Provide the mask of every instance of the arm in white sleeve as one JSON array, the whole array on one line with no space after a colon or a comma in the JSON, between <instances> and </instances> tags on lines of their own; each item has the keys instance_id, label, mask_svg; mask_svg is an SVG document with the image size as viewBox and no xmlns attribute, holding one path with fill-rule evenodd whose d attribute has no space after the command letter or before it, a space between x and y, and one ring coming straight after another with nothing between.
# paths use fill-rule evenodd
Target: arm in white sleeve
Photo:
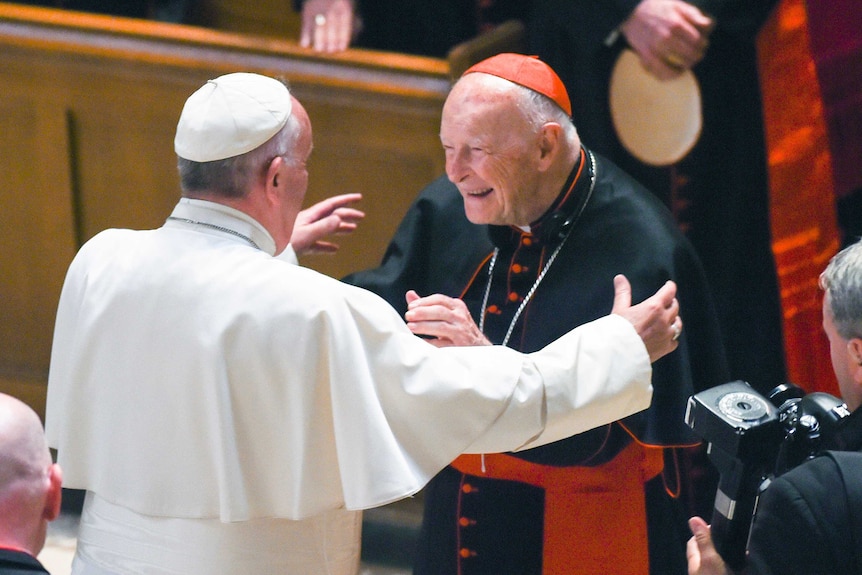
<instances>
[{"instance_id":1,"label":"arm in white sleeve","mask_svg":"<svg viewBox=\"0 0 862 575\"><path fill-rule=\"evenodd\" d=\"M518 449L538 447L624 418L645 409L650 405L652 394L650 361L646 348L630 322L618 315L610 315L575 329L541 350L526 356L521 376L506 409L486 432L469 446L467 453L488 453L512 450L512 439L505 429L524 430L526 418L534 418L538 433ZM537 410L533 402L537 396L543 398L544 407Z\"/></svg>"}]
</instances>

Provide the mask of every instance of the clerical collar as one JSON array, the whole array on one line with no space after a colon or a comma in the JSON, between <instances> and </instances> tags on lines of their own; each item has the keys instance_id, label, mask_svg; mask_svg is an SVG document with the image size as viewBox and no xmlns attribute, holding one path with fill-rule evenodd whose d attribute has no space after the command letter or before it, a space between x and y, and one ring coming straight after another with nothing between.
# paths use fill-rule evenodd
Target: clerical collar
<instances>
[{"instance_id":1,"label":"clerical collar","mask_svg":"<svg viewBox=\"0 0 862 575\"><path fill-rule=\"evenodd\" d=\"M545 243L554 245L560 242L571 228L584 208L593 188L596 175L596 163L593 154L582 147L580 151L580 159L573 167L557 198L543 215L527 228L516 226L488 226L489 235L493 244L499 246L511 240L513 231L519 237L523 234L530 234Z\"/></svg>"},{"instance_id":2,"label":"clerical collar","mask_svg":"<svg viewBox=\"0 0 862 575\"><path fill-rule=\"evenodd\" d=\"M526 308L532 297L556 259L592 195L596 180L596 162L592 152L587 153L582 149L581 166L585 165L585 157L589 162L589 178L580 178L576 176L573 184L564 187L565 194L561 206L570 201L569 196L579 199L574 202L575 206L571 212L566 213L559 209L553 211L548 217L552 218L557 215L562 214L558 222L546 221L545 225L553 223L554 228L547 227L539 238L548 245L556 244L533 284L521 301L511 320L507 331L500 345L506 346L522 313ZM484 323L488 307L488 301L494 277L494 267L500 252L501 244L497 243L488 265L488 281L483 298L478 329L484 334ZM518 228L501 226L489 226L489 232L493 241L495 227L501 230L508 230L510 238ZM574 184L580 181L587 181L586 191L572 192L580 186ZM581 169L577 167L572 172L580 175ZM541 242L535 242L534 246L539 246Z\"/></svg>"},{"instance_id":3,"label":"clerical collar","mask_svg":"<svg viewBox=\"0 0 862 575\"><path fill-rule=\"evenodd\" d=\"M174 224L185 225L213 231L234 238L271 255L275 254L275 242L267 230L257 221L243 212L219 203L205 200L186 198L181 198L168 219L165 225Z\"/></svg>"}]
</instances>

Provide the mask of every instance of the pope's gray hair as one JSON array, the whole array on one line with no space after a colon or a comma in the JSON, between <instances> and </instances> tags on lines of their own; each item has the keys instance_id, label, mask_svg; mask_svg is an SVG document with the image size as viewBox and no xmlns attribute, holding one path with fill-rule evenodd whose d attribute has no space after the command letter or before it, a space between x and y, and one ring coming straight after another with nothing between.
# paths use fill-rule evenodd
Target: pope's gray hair
<instances>
[{"instance_id":1,"label":"pope's gray hair","mask_svg":"<svg viewBox=\"0 0 862 575\"><path fill-rule=\"evenodd\" d=\"M850 339L862 337L862 241L857 241L834 256L821 274L819 279L820 287L825 290L834 324L839 334L845 339Z\"/></svg>"},{"instance_id":2,"label":"pope's gray hair","mask_svg":"<svg viewBox=\"0 0 862 575\"><path fill-rule=\"evenodd\" d=\"M295 115L291 113L282 129L261 146L244 154L224 159L207 162L196 162L178 157L177 164L183 196L194 196L201 193L228 198L240 198L245 196L251 188L257 178L262 178L273 159L281 157L290 162L295 161L294 152L302 127Z\"/></svg>"}]
</instances>

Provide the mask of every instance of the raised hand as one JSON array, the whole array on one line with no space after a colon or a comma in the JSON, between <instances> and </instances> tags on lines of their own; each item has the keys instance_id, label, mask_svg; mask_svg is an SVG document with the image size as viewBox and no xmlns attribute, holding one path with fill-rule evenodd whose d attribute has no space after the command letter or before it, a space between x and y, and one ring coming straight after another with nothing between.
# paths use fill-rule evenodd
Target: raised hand
<instances>
[{"instance_id":1,"label":"raised hand","mask_svg":"<svg viewBox=\"0 0 862 575\"><path fill-rule=\"evenodd\" d=\"M678 339L682 331L682 320L679 315L679 304L676 298L676 284L671 281L666 282L655 294L635 306L631 306L631 285L623 275L617 275L614 279L615 296L612 312L625 318L631 322L644 342L652 362L675 350L678 345Z\"/></svg>"},{"instance_id":2,"label":"raised hand","mask_svg":"<svg viewBox=\"0 0 862 575\"><path fill-rule=\"evenodd\" d=\"M327 236L348 234L353 232L365 215L363 211L348 207L362 199L362 195L358 193L353 193L334 196L321 201L304 210L300 211L296 219L290 243L297 255L324 253L333 253L337 251L339 246L329 241L324 240Z\"/></svg>"}]
</instances>

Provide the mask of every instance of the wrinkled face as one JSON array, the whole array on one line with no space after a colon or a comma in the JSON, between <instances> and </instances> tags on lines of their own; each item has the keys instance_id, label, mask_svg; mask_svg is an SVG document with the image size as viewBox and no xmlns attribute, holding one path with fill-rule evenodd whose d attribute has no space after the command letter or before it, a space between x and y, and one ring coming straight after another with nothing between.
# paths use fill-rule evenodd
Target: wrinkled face
<instances>
[{"instance_id":1,"label":"wrinkled face","mask_svg":"<svg viewBox=\"0 0 862 575\"><path fill-rule=\"evenodd\" d=\"M463 77L454 87L443 108L440 135L445 154L447 176L458 188L463 198L467 218L475 224L528 225L542 215L547 207L535 205L538 174L537 163L540 156L541 131L531 127L516 105L517 98L508 82L485 74L474 73Z\"/></svg>"},{"instance_id":2,"label":"wrinkled face","mask_svg":"<svg viewBox=\"0 0 862 575\"><path fill-rule=\"evenodd\" d=\"M830 355L833 368L838 384L841 395L850 410L854 410L862 404L862 382L856 381L860 371L859 358L850 347L850 342L839 334L833 320L832 310L829 301L828 291L823 300L823 308L822 312L823 318L822 325L830 344Z\"/></svg>"}]
</instances>

